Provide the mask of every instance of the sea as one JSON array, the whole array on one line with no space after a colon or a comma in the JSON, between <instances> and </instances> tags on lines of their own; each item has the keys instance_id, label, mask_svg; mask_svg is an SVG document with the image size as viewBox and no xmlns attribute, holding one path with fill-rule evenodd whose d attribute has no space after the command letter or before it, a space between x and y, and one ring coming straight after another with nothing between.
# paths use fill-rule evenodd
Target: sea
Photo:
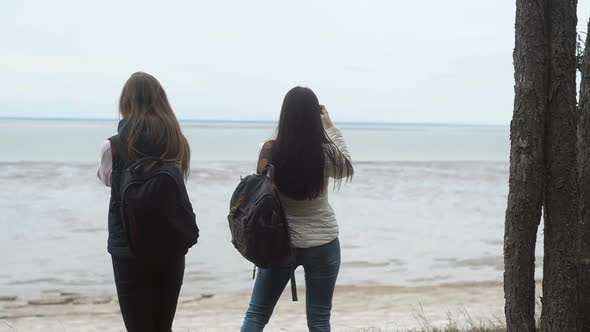
<instances>
[{"instance_id":1,"label":"sea","mask_svg":"<svg viewBox=\"0 0 590 332\"><path fill-rule=\"evenodd\" d=\"M355 169L354 179L328 194L339 224L342 249L342 264L338 280L339 285L433 286L443 284L501 280L503 271L502 247L508 183L509 126L337 123L349 147ZM115 132L117 120L54 120L0 119L0 295L31 298L50 290L72 291L87 294L115 294L111 260L106 250L109 189L98 180L96 174L101 143ZM187 187L195 209L201 233L200 241L188 252L183 293L198 294L246 290L252 288L252 265L241 257L231 244L227 220L230 197L241 176L254 173L260 145L275 133L276 123L266 122L182 121L181 126L192 148L191 173ZM537 255L542 254L542 235L537 244ZM297 278L302 285L304 281L300 267Z\"/></svg>"}]
</instances>

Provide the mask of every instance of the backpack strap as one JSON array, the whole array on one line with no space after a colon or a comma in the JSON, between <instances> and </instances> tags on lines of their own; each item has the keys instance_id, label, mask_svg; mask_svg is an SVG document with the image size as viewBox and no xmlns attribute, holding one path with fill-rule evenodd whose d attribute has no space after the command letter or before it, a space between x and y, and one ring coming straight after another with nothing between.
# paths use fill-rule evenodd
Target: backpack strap
<instances>
[{"instance_id":1,"label":"backpack strap","mask_svg":"<svg viewBox=\"0 0 590 332\"><path fill-rule=\"evenodd\" d=\"M112 197L119 206L121 201L120 192L120 175L123 170L123 168L128 159L127 145L123 143L119 136L120 135L114 135L108 139L111 145L112 161L112 176L117 179L114 184L113 182L111 187L112 193Z\"/></svg>"},{"instance_id":2,"label":"backpack strap","mask_svg":"<svg viewBox=\"0 0 590 332\"><path fill-rule=\"evenodd\" d=\"M261 175L265 175L266 176L270 179L273 184L275 183L275 175L274 177L275 171L275 166L271 163L269 162L263 169L261 173Z\"/></svg>"},{"instance_id":3,"label":"backpack strap","mask_svg":"<svg viewBox=\"0 0 590 332\"><path fill-rule=\"evenodd\" d=\"M110 136L109 140L111 144L111 149L113 156L113 161L117 160L116 161L124 163L129 160L128 153L128 148L127 144L123 143L119 135L115 135L111 137Z\"/></svg>"},{"instance_id":4,"label":"backpack strap","mask_svg":"<svg viewBox=\"0 0 590 332\"><path fill-rule=\"evenodd\" d=\"M298 297L297 290L295 274L295 270L294 269L291 273L290 278L291 290L292 296L292 300L293 302L297 302L298 301ZM257 269L256 265L254 265L253 272L253 279L255 279L256 273L256 269Z\"/></svg>"},{"instance_id":5,"label":"backpack strap","mask_svg":"<svg viewBox=\"0 0 590 332\"><path fill-rule=\"evenodd\" d=\"M123 143L118 134L108 138L111 146L112 162L112 169L111 198L113 206L118 211L123 231L127 240L128 244L130 244L129 234L128 229L122 208L121 185L121 174L128 159L127 145Z\"/></svg>"},{"instance_id":6,"label":"backpack strap","mask_svg":"<svg viewBox=\"0 0 590 332\"><path fill-rule=\"evenodd\" d=\"M298 301L298 297L297 292L296 282L294 270L293 270L290 277L291 287L292 297L292 301L294 302Z\"/></svg>"},{"instance_id":7,"label":"backpack strap","mask_svg":"<svg viewBox=\"0 0 590 332\"><path fill-rule=\"evenodd\" d=\"M258 161L257 172L258 174L262 174L262 173L265 169L267 165L272 163L272 149L274 142L275 141L268 141L263 144L263 145L260 152Z\"/></svg>"}]
</instances>

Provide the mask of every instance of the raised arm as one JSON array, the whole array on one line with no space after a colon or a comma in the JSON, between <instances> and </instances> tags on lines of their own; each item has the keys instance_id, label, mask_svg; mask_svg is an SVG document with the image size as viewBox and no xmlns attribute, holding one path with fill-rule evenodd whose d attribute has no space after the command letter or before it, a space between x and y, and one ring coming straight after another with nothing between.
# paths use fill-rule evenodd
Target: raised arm
<instances>
[{"instance_id":1,"label":"raised arm","mask_svg":"<svg viewBox=\"0 0 590 332\"><path fill-rule=\"evenodd\" d=\"M326 176L328 176L337 179L346 178L352 175L351 172L353 172L352 167L347 167L347 164L352 165L352 160L347 146L340 130L334 127L328 112L322 104L321 109L321 117L324 128L329 138L335 144L326 146L326 149L332 149L335 161L327 157L326 164ZM342 172L338 171L342 168Z\"/></svg>"},{"instance_id":2,"label":"raised arm","mask_svg":"<svg viewBox=\"0 0 590 332\"><path fill-rule=\"evenodd\" d=\"M350 176L351 168L346 167L346 160L352 165L352 160L347 146L345 142L342 134L340 130L333 126L325 130L328 136L334 144L334 146L326 148L334 149L335 162L333 162L328 157L326 160L326 175L333 178L337 179L346 178ZM341 173L336 170L342 167L342 171Z\"/></svg>"}]
</instances>

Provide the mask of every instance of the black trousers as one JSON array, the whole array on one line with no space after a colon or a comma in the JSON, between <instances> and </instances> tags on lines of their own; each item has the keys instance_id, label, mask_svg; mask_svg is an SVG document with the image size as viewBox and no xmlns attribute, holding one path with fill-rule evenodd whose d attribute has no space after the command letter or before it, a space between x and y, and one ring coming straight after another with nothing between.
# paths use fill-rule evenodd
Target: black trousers
<instances>
[{"instance_id":1,"label":"black trousers","mask_svg":"<svg viewBox=\"0 0 590 332\"><path fill-rule=\"evenodd\" d=\"M133 259L112 258L115 281L119 303L124 322L128 332L171 332L172 325L183 278L186 259L182 256L164 261L148 263Z\"/></svg>"}]
</instances>

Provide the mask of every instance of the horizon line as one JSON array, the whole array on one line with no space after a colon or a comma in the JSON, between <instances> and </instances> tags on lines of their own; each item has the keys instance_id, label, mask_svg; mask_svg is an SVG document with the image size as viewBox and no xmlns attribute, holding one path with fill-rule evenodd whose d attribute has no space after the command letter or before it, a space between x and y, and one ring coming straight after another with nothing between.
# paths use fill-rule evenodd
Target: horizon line
<instances>
[{"instance_id":1,"label":"horizon line","mask_svg":"<svg viewBox=\"0 0 590 332\"><path fill-rule=\"evenodd\" d=\"M334 121L337 123L345 125L400 125L409 126L413 125L424 126L475 126L498 127L505 127L510 125L508 124L480 123L464 123L442 122L394 122L386 121L382 122L368 121ZM9 117L0 116L0 120L35 121L33 120L44 121L94 121L98 122L117 121L120 119L114 118L105 118L61 117L19 117L7 116ZM230 123L237 124L241 123L258 124L270 124L275 123L279 120L235 120L213 119L180 119L179 117L178 122L224 123Z\"/></svg>"}]
</instances>

